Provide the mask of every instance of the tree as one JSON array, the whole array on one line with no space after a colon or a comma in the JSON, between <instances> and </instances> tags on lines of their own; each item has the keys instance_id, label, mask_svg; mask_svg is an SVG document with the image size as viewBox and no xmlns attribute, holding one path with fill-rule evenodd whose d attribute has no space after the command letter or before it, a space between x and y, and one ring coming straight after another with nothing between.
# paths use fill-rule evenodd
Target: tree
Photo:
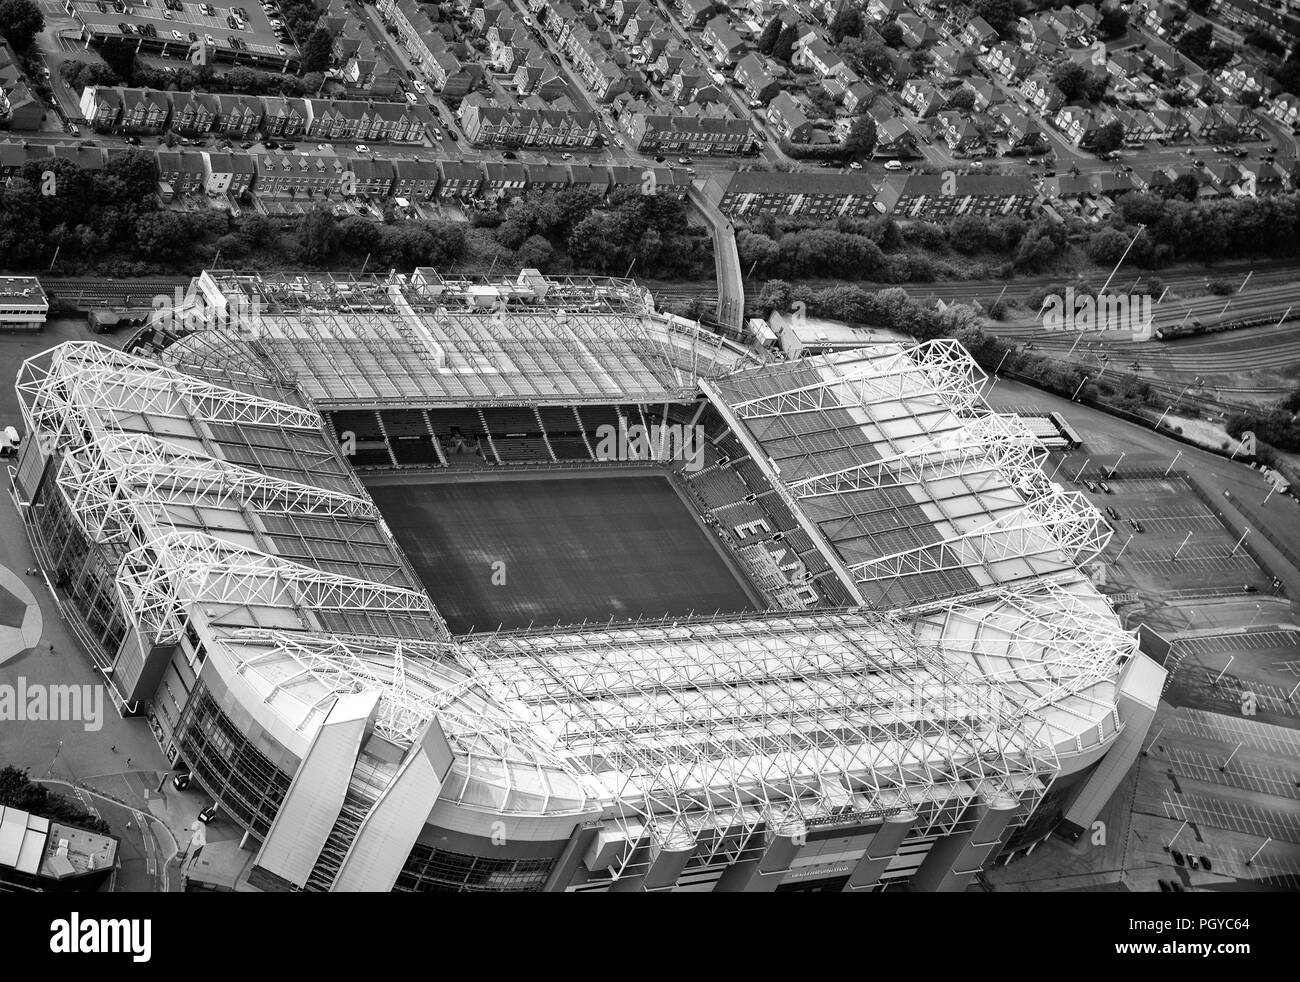
<instances>
[{"instance_id":1,"label":"tree","mask_svg":"<svg viewBox=\"0 0 1300 982\"><path fill-rule=\"evenodd\" d=\"M1294 55L1282 63L1275 76L1276 80L1284 90L1292 94L1300 95L1300 56Z\"/></svg>"},{"instance_id":2,"label":"tree","mask_svg":"<svg viewBox=\"0 0 1300 982\"><path fill-rule=\"evenodd\" d=\"M1084 96L1087 82L1088 73L1086 68L1082 65L1069 60L1063 60L1051 72L1050 79L1061 91L1067 102L1078 100Z\"/></svg>"},{"instance_id":3,"label":"tree","mask_svg":"<svg viewBox=\"0 0 1300 982\"><path fill-rule=\"evenodd\" d=\"M756 46L759 52L766 55L771 55L783 26L780 16L774 16L767 24L758 39Z\"/></svg>"},{"instance_id":4,"label":"tree","mask_svg":"<svg viewBox=\"0 0 1300 982\"><path fill-rule=\"evenodd\" d=\"M903 42L903 32L901 27L896 20L891 20L884 23L878 28L878 32L886 45L895 49L899 48Z\"/></svg>"},{"instance_id":5,"label":"tree","mask_svg":"<svg viewBox=\"0 0 1300 982\"><path fill-rule=\"evenodd\" d=\"M1104 228L1090 234L1087 241L1086 248L1090 258L1099 263L1108 265L1117 262L1127 248L1131 237L1120 230L1115 228Z\"/></svg>"},{"instance_id":6,"label":"tree","mask_svg":"<svg viewBox=\"0 0 1300 982\"><path fill-rule=\"evenodd\" d=\"M1195 174L1187 173L1179 176L1170 184L1166 192L1168 197L1181 199L1187 201L1194 201L1198 198L1199 186L1199 181Z\"/></svg>"},{"instance_id":7,"label":"tree","mask_svg":"<svg viewBox=\"0 0 1300 982\"><path fill-rule=\"evenodd\" d=\"M544 271L552 261L554 254L554 248L548 240L540 235L533 235L528 238L517 251L516 258L522 268L535 268Z\"/></svg>"},{"instance_id":8,"label":"tree","mask_svg":"<svg viewBox=\"0 0 1300 982\"><path fill-rule=\"evenodd\" d=\"M830 31L833 43L837 43L847 37L857 37L862 34L863 22L861 14L855 7L842 7L834 16L830 25Z\"/></svg>"},{"instance_id":9,"label":"tree","mask_svg":"<svg viewBox=\"0 0 1300 982\"><path fill-rule=\"evenodd\" d=\"M314 263L328 259L333 253L337 245L338 238L337 223L335 217L329 209L324 207L315 207L300 218L298 229L298 237L304 260Z\"/></svg>"},{"instance_id":10,"label":"tree","mask_svg":"<svg viewBox=\"0 0 1300 982\"><path fill-rule=\"evenodd\" d=\"M878 77L888 77L893 69L893 60L889 50L880 42L874 39L849 38L842 43L839 50L851 68L858 73L865 73Z\"/></svg>"},{"instance_id":11,"label":"tree","mask_svg":"<svg viewBox=\"0 0 1300 982\"><path fill-rule=\"evenodd\" d=\"M325 27L318 27L311 34L305 46L303 60L303 67L306 72L313 72L322 71L329 67L332 58L333 36L329 29Z\"/></svg>"},{"instance_id":12,"label":"tree","mask_svg":"<svg viewBox=\"0 0 1300 982\"><path fill-rule=\"evenodd\" d=\"M988 217L970 214L964 214L957 217L950 223L947 230L949 244L957 251L968 254L977 253L985 247L988 236L989 222Z\"/></svg>"},{"instance_id":13,"label":"tree","mask_svg":"<svg viewBox=\"0 0 1300 982\"><path fill-rule=\"evenodd\" d=\"M789 64L793 56L794 45L797 38L797 28L791 24L783 27L778 36L772 52L772 58Z\"/></svg>"},{"instance_id":14,"label":"tree","mask_svg":"<svg viewBox=\"0 0 1300 982\"><path fill-rule=\"evenodd\" d=\"M32 45L37 35L44 29L44 19L39 6L32 0L0 0L0 35L4 36L16 51L24 52Z\"/></svg>"},{"instance_id":15,"label":"tree","mask_svg":"<svg viewBox=\"0 0 1300 982\"><path fill-rule=\"evenodd\" d=\"M1113 39L1121 36L1126 32L1128 25L1128 12L1117 6L1107 5L1101 8L1101 17L1098 29L1101 36L1106 39Z\"/></svg>"},{"instance_id":16,"label":"tree","mask_svg":"<svg viewBox=\"0 0 1300 982\"><path fill-rule=\"evenodd\" d=\"M958 89L948 98L946 108L953 109L972 110L975 102L975 95L974 90L964 87Z\"/></svg>"},{"instance_id":17,"label":"tree","mask_svg":"<svg viewBox=\"0 0 1300 982\"><path fill-rule=\"evenodd\" d=\"M1014 3L1010 0L975 0L972 6L973 13L984 19L1002 37L1007 37L1015 24L1017 17Z\"/></svg>"},{"instance_id":18,"label":"tree","mask_svg":"<svg viewBox=\"0 0 1300 982\"><path fill-rule=\"evenodd\" d=\"M117 77L124 82L130 82L135 75L135 49L121 38L109 37L101 45L99 51L100 56Z\"/></svg>"},{"instance_id":19,"label":"tree","mask_svg":"<svg viewBox=\"0 0 1300 982\"><path fill-rule=\"evenodd\" d=\"M1184 33L1177 41L1175 46L1179 52L1191 59L1200 63L1208 53L1213 40L1213 27L1211 23L1207 23Z\"/></svg>"},{"instance_id":20,"label":"tree","mask_svg":"<svg viewBox=\"0 0 1300 982\"><path fill-rule=\"evenodd\" d=\"M868 158L874 149L877 141L877 127L875 121L870 115L862 114L855 118L843 143L843 149L846 156L858 160Z\"/></svg>"},{"instance_id":21,"label":"tree","mask_svg":"<svg viewBox=\"0 0 1300 982\"><path fill-rule=\"evenodd\" d=\"M1094 136L1091 147L1097 154L1109 153L1118 149L1123 145L1124 133L1123 124L1117 120L1099 128Z\"/></svg>"}]
</instances>

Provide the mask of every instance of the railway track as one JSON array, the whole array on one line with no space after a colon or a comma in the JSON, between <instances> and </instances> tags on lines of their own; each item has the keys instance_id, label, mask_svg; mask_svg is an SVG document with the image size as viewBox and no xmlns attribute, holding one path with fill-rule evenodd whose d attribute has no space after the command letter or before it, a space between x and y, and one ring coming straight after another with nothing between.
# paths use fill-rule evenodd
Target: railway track
<instances>
[{"instance_id":1,"label":"railway track","mask_svg":"<svg viewBox=\"0 0 1300 982\"><path fill-rule=\"evenodd\" d=\"M131 306L150 307L154 298L161 295L171 298L176 287L188 288L192 277L163 277L117 280L108 280L101 278L41 278L41 283L47 294L60 300L87 307L114 306Z\"/></svg>"}]
</instances>

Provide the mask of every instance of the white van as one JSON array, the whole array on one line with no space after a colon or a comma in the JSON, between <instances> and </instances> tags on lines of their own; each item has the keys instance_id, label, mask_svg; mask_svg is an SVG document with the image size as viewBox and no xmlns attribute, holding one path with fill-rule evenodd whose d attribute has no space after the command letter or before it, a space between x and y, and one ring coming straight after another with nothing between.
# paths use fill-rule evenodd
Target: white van
<instances>
[{"instance_id":1,"label":"white van","mask_svg":"<svg viewBox=\"0 0 1300 982\"><path fill-rule=\"evenodd\" d=\"M0 457L16 456L21 444L21 436L14 426L9 425L0 430Z\"/></svg>"}]
</instances>

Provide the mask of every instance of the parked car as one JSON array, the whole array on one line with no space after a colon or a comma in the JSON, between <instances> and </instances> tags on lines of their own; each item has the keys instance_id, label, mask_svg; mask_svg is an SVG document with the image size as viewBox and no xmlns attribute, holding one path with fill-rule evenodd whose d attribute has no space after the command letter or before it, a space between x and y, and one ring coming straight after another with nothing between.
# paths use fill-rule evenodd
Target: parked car
<instances>
[{"instance_id":1,"label":"parked car","mask_svg":"<svg viewBox=\"0 0 1300 982\"><path fill-rule=\"evenodd\" d=\"M1097 482L1099 487L1104 493L1108 494L1112 494L1113 492L1109 485L1103 480L1098 482Z\"/></svg>"},{"instance_id":2,"label":"parked car","mask_svg":"<svg viewBox=\"0 0 1300 982\"><path fill-rule=\"evenodd\" d=\"M362 153L369 153L370 149L367 145L363 144L358 144L355 148L357 152Z\"/></svg>"},{"instance_id":3,"label":"parked car","mask_svg":"<svg viewBox=\"0 0 1300 982\"><path fill-rule=\"evenodd\" d=\"M886 162L884 166L886 171L900 171L904 168L900 160L894 159Z\"/></svg>"},{"instance_id":4,"label":"parked car","mask_svg":"<svg viewBox=\"0 0 1300 982\"><path fill-rule=\"evenodd\" d=\"M423 81L416 79L414 83L415 88L422 94L427 92L427 87Z\"/></svg>"},{"instance_id":5,"label":"parked car","mask_svg":"<svg viewBox=\"0 0 1300 982\"><path fill-rule=\"evenodd\" d=\"M1085 486L1090 493L1096 493L1097 489L1096 485L1090 480L1085 480L1084 482Z\"/></svg>"}]
</instances>

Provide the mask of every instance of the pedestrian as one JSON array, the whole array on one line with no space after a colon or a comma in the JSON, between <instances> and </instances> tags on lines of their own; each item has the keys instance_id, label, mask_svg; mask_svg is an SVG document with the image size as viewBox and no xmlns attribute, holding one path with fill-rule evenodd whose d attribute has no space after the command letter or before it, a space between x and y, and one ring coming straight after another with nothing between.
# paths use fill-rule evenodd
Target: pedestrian
<instances>
[{"instance_id":1,"label":"pedestrian","mask_svg":"<svg viewBox=\"0 0 1300 982\"><path fill-rule=\"evenodd\" d=\"M132 758L128 756L126 759L126 765L128 768L130 767L132 762Z\"/></svg>"},{"instance_id":2,"label":"pedestrian","mask_svg":"<svg viewBox=\"0 0 1300 982\"><path fill-rule=\"evenodd\" d=\"M111 745L110 749L112 753L116 753L117 749L115 745Z\"/></svg>"}]
</instances>

